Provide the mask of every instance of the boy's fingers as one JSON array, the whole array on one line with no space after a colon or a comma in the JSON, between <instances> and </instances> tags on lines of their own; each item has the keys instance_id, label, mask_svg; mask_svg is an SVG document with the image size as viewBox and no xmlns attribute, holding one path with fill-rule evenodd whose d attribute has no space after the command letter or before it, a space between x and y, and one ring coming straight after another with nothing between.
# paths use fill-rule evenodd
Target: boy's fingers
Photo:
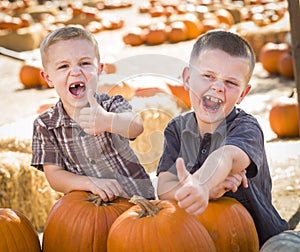
<instances>
[{"instance_id":1,"label":"boy's fingers","mask_svg":"<svg viewBox=\"0 0 300 252\"><path fill-rule=\"evenodd\" d=\"M90 105L90 107L94 107L98 105L97 101L94 96L94 93L92 89L89 89L87 94L87 98Z\"/></svg>"},{"instance_id":2,"label":"boy's fingers","mask_svg":"<svg viewBox=\"0 0 300 252\"><path fill-rule=\"evenodd\" d=\"M181 158L178 158L176 161L177 175L180 183L182 184L186 181L190 174L186 169L184 162L185 161Z\"/></svg>"}]
</instances>

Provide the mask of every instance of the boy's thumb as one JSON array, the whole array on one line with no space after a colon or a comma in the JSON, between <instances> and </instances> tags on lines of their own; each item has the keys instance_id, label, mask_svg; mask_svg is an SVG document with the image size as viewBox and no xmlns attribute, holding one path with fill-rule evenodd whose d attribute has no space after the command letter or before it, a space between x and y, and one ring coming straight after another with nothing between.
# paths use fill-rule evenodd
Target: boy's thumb
<instances>
[{"instance_id":1,"label":"boy's thumb","mask_svg":"<svg viewBox=\"0 0 300 252\"><path fill-rule=\"evenodd\" d=\"M180 183L182 184L186 181L190 174L187 170L185 166L184 160L182 158L178 158L176 161L176 163L177 175Z\"/></svg>"},{"instance_id":2,"label":"boy's thumb","mask_svg":"<svg viewBox=\"0 0 300 252\"><path fill-rule=\"evenodd\" d=\"M98 105L98 104L94 96L94 93L92 89L89 89L87 94L87 98L90 105L90 107L94 107Z\"/></svg>"}]
</instances>

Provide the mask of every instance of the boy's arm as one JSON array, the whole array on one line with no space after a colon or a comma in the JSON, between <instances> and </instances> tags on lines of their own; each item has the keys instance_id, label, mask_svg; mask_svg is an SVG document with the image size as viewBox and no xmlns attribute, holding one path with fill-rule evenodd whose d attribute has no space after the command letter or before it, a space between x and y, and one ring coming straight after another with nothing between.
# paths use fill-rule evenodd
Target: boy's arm
<instances>
[{"instance_id":1,"label":"boy's arm","mask_svg":"<svg viewBox=\"0 0 300 252\"><path fill-rule=\"evenodd\" d=\"M114 199L118 196L127 197L126 193L123 190L119 183L114 179L101 179L87 176L83 175L79 175L65 170L62 167L54 165L43 165L43 167L47 180L52 188L56 191L62 192L63 193L67 193L74 190L78 190L89 191L100 196L104 201L110 201Z\"/></svg>"},{"instance_id":2,"label":"boy's arm","mask_svg":"<svg viewBox=\"0 0 300 252\"><path fill-rule=\"evenodd\" d=\"M82 109L78 118L76 119L80 125L86 133L96 135L106 131L107 132L118 134L125 137L130 138L135 138L142 133L144 129L142 120L139 116L132 112L124 112L120 113L110 112L106 111L103 107L99 105L93 95L93 93L90 89L87 96L90 106Z\"/></svg>"},{"instance_id":3,"label":"boy's arm","mask_svg":"<svg viewBox=\"0 0 300 252\"><path fill-rule=\"evenodd\" d=\"M177 171L179 180L182 186L175 192L175 198L178 202L178 204L188 212L197 215L204 211L208 203L209 195L210 191L221 183L229 176L239 173L247 168L250 164L250 159L246 153L241 149L232 145L227 145L218 149L209 155L201 168L192 175L187 171L183 161L179 159L177 162Z\"/></svg>"}]
</instances>

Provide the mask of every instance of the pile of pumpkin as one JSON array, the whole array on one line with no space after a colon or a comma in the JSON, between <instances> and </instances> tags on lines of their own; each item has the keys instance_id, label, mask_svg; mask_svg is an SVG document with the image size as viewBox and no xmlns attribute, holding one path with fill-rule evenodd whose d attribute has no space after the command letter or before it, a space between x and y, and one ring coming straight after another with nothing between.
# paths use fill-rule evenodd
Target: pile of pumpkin
<instances>
[{"instance_id":1,"label":"pile of pumpkin","mask_svg":"<svg viewBox=\"0 0 300 252\"><path fill-rule=\"evenodd\" d=\"M97 196L85 191L73 191L60 198L52 208L49 214L46 224L41 245L36 231L26 216L15 210L7 208L0 208L0 226L2 233L0 237L0 250L11 252L40 252L42 247L43 252L70 251L102 251L123 252L190 251L202 251L259 252L258 238L254 223L248 211L235 199L224 197L210 202L205 212L198 216L189 215L172 200L148 200L138 196L134 196L130 199L118 198L111 202L104 202ZM269 239L260 250L261 252L288 251L299 251L300 245L300 231L286 231Z\"/></svg>"},{"instance_id":2,"label":"pile of pumpkin","mask_svg":"<svg viewBox=\"0 0 300 252\"><path fill-rule=\"evenodd\" d=\"M58 1L45 1L45 4L41 5L36 2L38 1L22 1L18 0L13 3L6 1L0 1L0 46L20 52L21 51L27 51L35 49L39 47L40 43L47 33L57 28L68 25L79 25L93 33L98 33L105 30L113 30L122 28L124 24L124 20L116 15L111 14L111 15L102 16L100 12L104 9L112 9L130 7L131 3L125 0L123 1L90 1L89 6L87 2L84 4L80 1L66 3Z\"/></svg>"},{"instance_id":3,"label":"pile of pumpkin","mask_svg":"<svg viewBox=\"0 0 300 252\"><path fill-rule=\"evenodd\" d=\"M287 42L282 42L278 43L274 42L269 42L264 44L260 51L258 59L261 63L263 68L270 74L275 75L279 75L289 79L294 79L294 75L293 60L292 52L290 44Z\"/></svg>"},{"instance_id":4,"label":"pile of pumpkin","mask_svg":"<svg viewBox=\"0 0 300 252\"><path fill-rule=\"evenodd\" d=\"M294 89L288 97L280 97L273 102L271 108L269 112L269 119L271 128L276 135L281 138L288 137L299 137L300 135L298 108L298 102L295 90ZM267 42L262 48L259 54L259 60L263 67L269 74L274 75L279 75L289 79L294 79L294 60L292 55L290 43L286 42L277 43L273 42Z\"/></svg>"},{"instance_id":5,"label":"pile of pumpkin","mask_svg":"<svg viewBox=\"0 0 300 252\"><path fill-rule=\"evenodd\" d=\"M133 46L137 46L142 44L153 45L158 45L166 42L173 43L194 39L207 31L220 28L228 30L232 28L235 23L251 21L257 26L266 26L277 22L283 17L287 10L285 1L276 2L271 0L267 3L263 3L258 1L249 1L249 6L246 5L246 0L241 6L241 2L237 4L232 3L228 4L215 4L209 1L179 1L175 3L168 1L153 0L145 3L139 7L139 12L147 15L143 22L127 31L123 36L124 43Z\"/></svg>"}]
</instances>

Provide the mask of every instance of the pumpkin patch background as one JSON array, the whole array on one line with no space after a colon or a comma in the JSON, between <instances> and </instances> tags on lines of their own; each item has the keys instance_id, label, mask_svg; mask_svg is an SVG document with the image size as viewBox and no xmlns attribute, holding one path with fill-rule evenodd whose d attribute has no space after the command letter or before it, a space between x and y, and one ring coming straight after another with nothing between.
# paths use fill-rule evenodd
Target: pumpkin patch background
<instances>
[{"instance_id":1,"label":"pumpkin patch background","mask_svg":"<svg viewBox=\"0 0 300 252\"><path fill-rule=\"evenodd\" d=\"M144 43L134 46L125 43L123 37L130 31L139 24L148 22L147 13L140 13L141 4L151 1L126 1L133 4L127 7L103 10L99 13L108 19L104 22L106 29L94 33L99 42L100 50L104 63L111 63L111 67L101 77L101 84L107 84L107 90L112 90L112 85L121 80L121 89L115 88L115 92L124 92L124 96L130 98L134 107L142 116L149 131L141 138L140 142L133 143L133 148L140 153L140 157L145 163L155 183L155 177L153 171L161 150L162 132L165 123L173 116L187 109L187 105L174 94L174 87L181 84L181 70L187 63L194 41L193 39L176 42L165 42L154 45ZM273 180L273 201L283 218L288 220L300 209L300 138L278 138L270 127L269 114L273 102L283 96L288 97L295 86L294 80L277 74L270 74L258 60L251 83L252 89L248 96L243 100L241 107L255 116L259 121L264 131L269 162ZM25 51L21 50L17 55L25 60L20 60L0 55L0 106L1 110L0 125L0 151L3 160L9 160L11 167L6 169L12 169L19 161L28 162L28 156L16 155L11 153L25 153L30 155L30 140L33 120L42 108L57 101L54 91L43 86L26 88L20 78L20 71L26 63L39 60L39 52L37 48ZM282 18L280 27L282 32L268 31L268 24L259 23L259 19L248 25L247 37L255 29L260 39L247 38L253 43L258 56L260 49L265 42L278 40L284 42L288 27L286 12ZM11 184L18 187L20 194L12 194L16 199L11 201L16 205L18 200L22 198L21 190L32 187L32 191L38 191L36 202L29 198L24 197L26 208L20 210L31 212L30 203L33 203L34 207L43 206L45 210L47 204L51 207L57 195L47 190L43 192L28 184L21 186L16 181ZM37 228L42 229L37 223L42 223L47 211L40 216L35 216L34 223ZM41 179L42 174L31 174L33 183ZM117 23L108 27L108 20L114 19ZM245 28L243 23L234 28L239 31ZM0 182L8 179L0 173ZM89 29L98 27L96 23L91 23ZM214 22L205 21L206 27ZM0 171L6 168L1 162ZM14 190L6 184L6 190ZM300 231L300 223L295 229ZM22 176L14 172L14 176ZM99 84L99 89L105 88ZM148 146L142 144L148 141ZM161 17L154 17L158 19L164 19ZM176 39L180 39L180 33ZM149 90L149 86L154 88ZM44 186L44 182L39 182Z\"/></svg>"}]
</instances>

